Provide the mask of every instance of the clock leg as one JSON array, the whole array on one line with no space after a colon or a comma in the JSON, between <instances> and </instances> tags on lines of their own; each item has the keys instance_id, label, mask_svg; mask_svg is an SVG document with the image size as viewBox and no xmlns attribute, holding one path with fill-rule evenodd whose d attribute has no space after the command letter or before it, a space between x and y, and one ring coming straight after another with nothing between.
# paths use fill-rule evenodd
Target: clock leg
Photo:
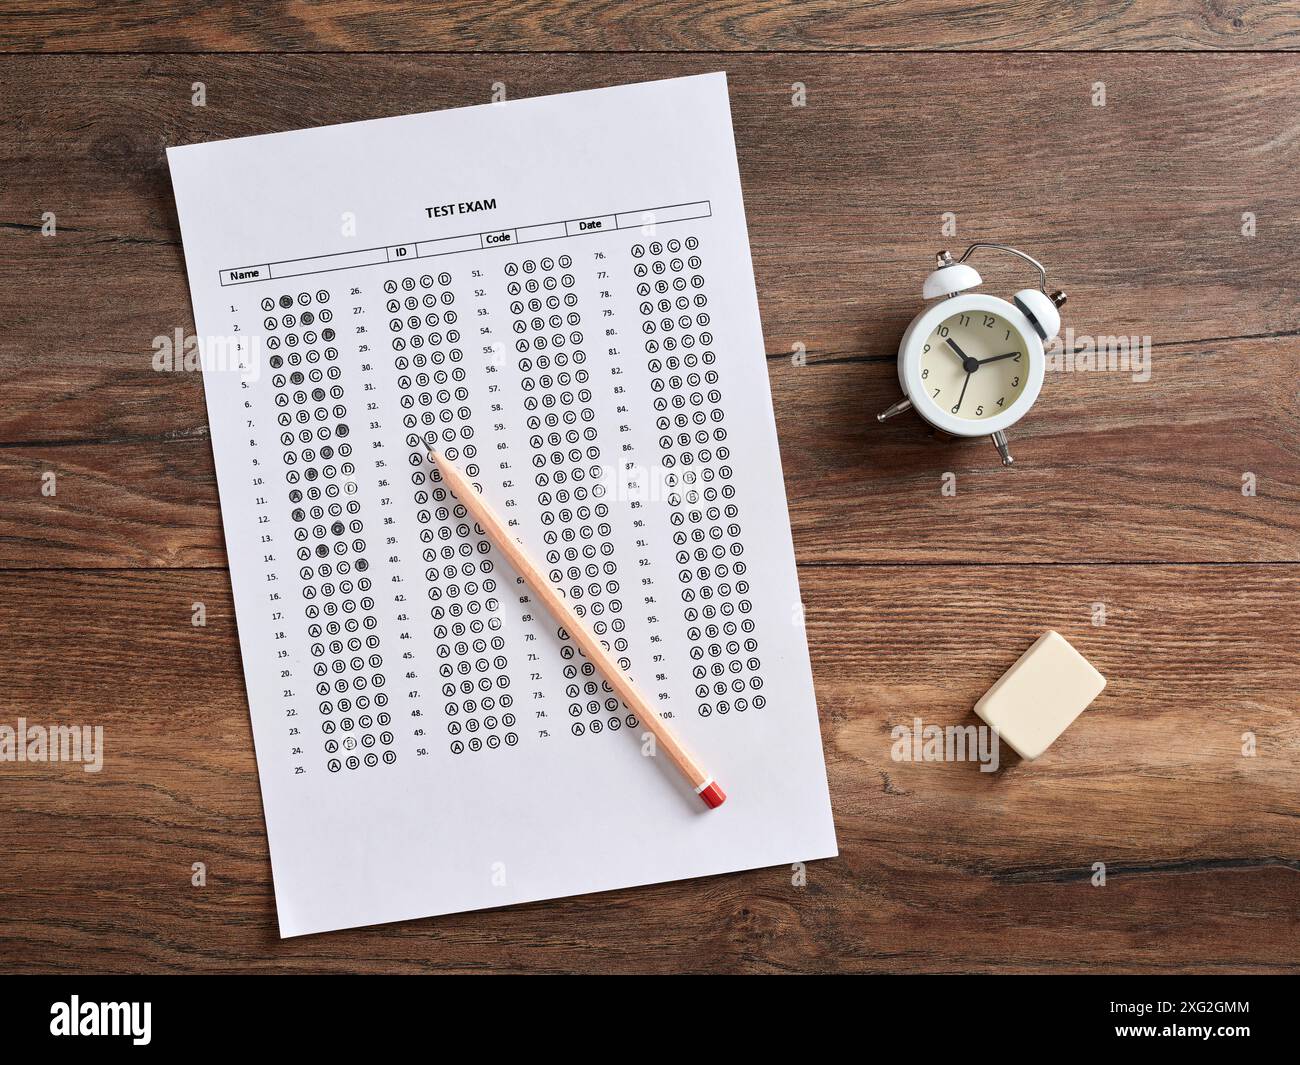
<instances>
[{"instance_id":1,"label":"clock leg","mask_svg":"<svg viewBox=\"0 0 1300 1065\"><path fill-rule=\"evenodd\" d=\"M887 419L911 409L912 405L910 399L905 398L892 405L883 412L877 415L877 420L882 422Z\"/></svg>"},{"instance_id":2,"label":"clock leg","mask_svg":"<svg viewBox=\"0 0 1300 1065\"><path fill-rule=\"evenodd\" d=\"M1014 461L1009 451L1006 436L1001 430L991 433L991 439L998 451L1003 466L1008 466L1012 465Z\"/></svg>"}]
</instances>

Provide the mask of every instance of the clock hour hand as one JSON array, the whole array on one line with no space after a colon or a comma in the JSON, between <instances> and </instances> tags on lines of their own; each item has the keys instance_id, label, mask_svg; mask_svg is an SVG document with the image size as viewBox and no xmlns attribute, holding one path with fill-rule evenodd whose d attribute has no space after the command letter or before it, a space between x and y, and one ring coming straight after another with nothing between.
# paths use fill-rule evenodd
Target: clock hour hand
<instances>
[{"instance_id":1,"label":"clock hour hand","mask_svg":"<svg viewBox=\"0 0 1300 1065\"><path fill-rule=\"evenodd\" d=\"M977 360L978 365L984 365L996 361L1009 358L1018 357L1021 353L1017 351Z\"/></svg>"},{"instance_id":2,"label":"clock hour hand","mask_svg":"<svg viewBox=\"0 0 1300 1065\"><path fill-rule=\"evenodd\" d=\"M961 360L964 369L968 375L978 369L980 362L966 354L951 338L947 338L946 342Z\"/></svg>"}]
</instances>

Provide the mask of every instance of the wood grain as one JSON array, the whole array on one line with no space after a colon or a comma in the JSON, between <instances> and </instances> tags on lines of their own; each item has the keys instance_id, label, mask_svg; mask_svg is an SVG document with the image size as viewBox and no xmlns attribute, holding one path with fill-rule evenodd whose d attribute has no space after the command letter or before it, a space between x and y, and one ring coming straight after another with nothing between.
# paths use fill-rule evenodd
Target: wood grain
<instances>
[{"instance_id":1,"label":"wood grain","mask_svg":"<svg viewBox=\"0 0 1300 1065\"><path fill-rule=\"evenodd\" d=\"M990 548L964 530L998 528L998 561L1300 560L1296 378L1300 373L1300 313L1286 267L1300 234L1293 190L1276 176L1300 166L1300 70L1288 56L1213 57L1189 79L1184 56L826 56L726 56L769 360L797 545L805 561L988 561ZM0 566L217 566L224 562L201 384L195 374L154 372L154 338L193 329L164 152L165 145L482 101L499 76L520 96L714 69L721 56L172 57L10 57L0 64L0 91L18 135L0 140L0 321ZM1039 251L1070 296L1065 323L1083 336L1151 337L1151 380L1120 372L1051 373L1038 407L1012 434L1018 468L998 470L988 444L940 444L909 416L880 427L872 416L898 397L893 354L935 247L992 237ZM991 260L989 288L1006 293L1028 281ZM209 106L190 106L192 80L207 80ZM56 211L59 235L39 236L42 210ZM809 85L808 107L790 107L792 81ZM40 496L41 472L58 473L59 495ZM957 213L958 238L940 235L943 211ZM1093 81L1107 82L1107 107L1092 107ZM957 474L957 496L940 495L942 473ZM1257 235L1242 236L1242 211L1256 215ZM1242 496L1245 473L1256 475L1258 495Z\"/></svg>"},{"instance_id":2,"label":"wood grain","mask_svg":"<svg viewBox=\"0 0 1300 1065\"><path fill-rule=\"evenodd\" d=\"M1012 436L1018 466L1004 471L987 442L942 442L909 417L879 426L872 416L898 396L892 358L812 358L802 368L775 354L769 363L797 553L803 562L1157 562L1300 561L1300 477L1294 340L1274 340L1179 345L1156 351L1151 382L1137 385L1120 374L1053 374L1036 409ZM226 563L212 456L201 412L192 430L98 442L0 446L0 567L11 568L158 566L209 567ZM167 375L179 389L202 391L194 375ZM1243 495L1242 474L1255 473L1258 495ZM42 476L54 472L57 495L42 496ZM944 495L944 473L954 474L955 495Z\"/></svg>"},{"instance_id":3,"label":"wood grain","mask_svg":"<svg viewBox=\"0 0 1300 1065\"><path fill-rule=\"evenodd\" d=\"M173 0L136 8L68 1L0 12L0 631L7 680L0 721L104 725L108 760L98 775L70 765L0 764L0 972L320 972L1293 971L1299 967L1300 633L1294 602L1300 567L1300 320L1291 262L1300 231L1293 180L1300 160L1300 71L1290 54L1154 54L1300 47L1295 3L1144 0L1132 3L786 0L406 5L394 2L204 4L200 18ZM279 939L201 382L195 374L153 370L154 338L193 331L165 146L484 102L499 81L513 98L726 68L842 857L810 866L802 889L783 868L285 941ZM878 426L872 416L898 396L893 353L935 249L980 239L1005 240L1040 253L1071 298L1064 318L1079 336L1151 337L1150 381L1117 372L1050 374L1040 403L1012 437L1017 468L997 469L991 446L936 441L908 417ZM1104 695L1037 764L909 763L891 757L894 726L972 724L975 699L1048 626L1069 637L1110 679ZM994 265L989 290L1009 293L1028 281ZM207 887L191 887L192 862L207 863ZM956 214L958 236L940 234L943 212ZM45 211L57 216L58 236L40 235ZM208 626L191 626L193 604L206 604Z\"/></svg>"},{"instance_id":4,"label":"wood grain","mask_svg":"<svg viewBox=\"0 0 1300 1065\"><path fill-rule=\"evenodd\" d=\"M147 52L590 51L717 50L721 51L826 50L1221 49L1296 48L1300 32L1294 5L1283 0L1257 0L1224 5L1206 0L1141 0L1122 4L1097 0L1067 5L1048 1L972 3L967 0L917 0L865 4L857 0L719 0L705 4L689 0L599 0L593 4L512 0L487 6L463 0L424 5L391 0L349 0L343 3L267 2L252 6L228 0L204 4L198 16L192 4L166 0L144 6L64 2L38 12L11 10L0 16L0 50L19 52Z\"/></svg>"},{"instance_id":5,"label":"wood grain","mask_svg":"<svg viewBox=\"0 0 1300 1065\"><path fill-rule=\"evenodd\" d=\"M106 758L98 775L68 763L0 765L6 814L0 825L0 966L7 971L666 971L779 972L810 968L865 971L1295 970L1300 952L1300 856L1294 847L1300 760L1295 648L1300 632L1291 594L1300 566L964 567L806 567L803 588L842 856L810 866L802 889L783 868L279 942L276 935L269 865L227 575L219 572L30 573L0 575L0 645L9 650L4 721L104 725ZM1021 763L1008 751L995 775L972 764L893 761L893 726L973 724L972 703L1045 627L1058 627L1110 678L1106 692L1036 764ZM194 861L207 863L207 887L189 885ZM191 627L192 603L206 603L208 627ZM1108 604L1104 628L1092 626L1094 601ZM1106 863L1106 886L1092 886L1094 862ZM1245 732L1255 734L1256 756L1242 756ZM656 913L654 936L645 935L645 914Z\"/></svg>"}]
</instances>

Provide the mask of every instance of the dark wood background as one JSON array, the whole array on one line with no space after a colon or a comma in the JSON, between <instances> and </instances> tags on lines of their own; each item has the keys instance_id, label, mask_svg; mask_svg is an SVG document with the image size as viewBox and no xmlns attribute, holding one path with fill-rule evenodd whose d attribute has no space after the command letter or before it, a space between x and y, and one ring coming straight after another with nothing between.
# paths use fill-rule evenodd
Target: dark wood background
<instances>
[{"instance_id":1,"label":"dark wood background","mask_svg":"<svg viewBox=\"0 0 1300 1065\"><path fill-rule=\"evenodd\" d=\"M70 765L0 764L0 971L1294 971L1300 952L1300 617L1300 303L1297 299L1300 19L1294 3L813 2L396 4L358 0L330 5L152 4L117 13L74 1L0 13L0 720L103 724L108 762L97 776ZM199 375L153 371L153 337L194 328L164 148L168 145L485 102L497 80L515 97L727 69L842 857L810 866L804 888L783 868L280 942ZM1070 298L1065 319L1078 335L1149 335L1154 359L1147 383L1120 373L1049 374L1041 401L1011 437L1019 465L1002 471L988 443L941 444L909 416L878 426L872 415L896 398L895 351L935 249L1005 240L1040 254ZM889 757L893 725L971 723L975 699L1047 627L1068 636L1110 679L1104 694L1040 761L982 775L973 764L905 764ZM1029 281L989 259L988 289L1005 294ZM207 863L207 886L190 886L192 862ZM940 234L944 211L957 214L957 237ZM807 107L790 106L793 83L807 86ZM45 211L56 213L57 236L40 235ZM207 604L207 627L190 625L196 602ZM207 106L191 105L193 82L206 84ZM943 473L956 474L957 496L940 494Z\"/></svg>"}]
</instances>

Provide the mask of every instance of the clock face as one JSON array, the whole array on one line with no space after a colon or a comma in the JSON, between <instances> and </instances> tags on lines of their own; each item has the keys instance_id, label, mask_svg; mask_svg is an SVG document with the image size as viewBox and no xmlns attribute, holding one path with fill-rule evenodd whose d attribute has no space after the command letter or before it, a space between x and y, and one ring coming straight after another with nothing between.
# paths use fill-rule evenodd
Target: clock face
<instances>
[{"instance_id":1,"label":"clock face","mask_svg":"<svg viewBox=\"0 0 1300 1065\"><path fill-rule=\"evenodd\" d=\"M954 314L941 322L924 341L920 358L920 376L931 402L958 418L976 421L994 417L1007 411L1023 392L1029 377L1029 362L1025 340L1015 327L1000 315L980 310Z\"/></svg>"}]
</instances>

